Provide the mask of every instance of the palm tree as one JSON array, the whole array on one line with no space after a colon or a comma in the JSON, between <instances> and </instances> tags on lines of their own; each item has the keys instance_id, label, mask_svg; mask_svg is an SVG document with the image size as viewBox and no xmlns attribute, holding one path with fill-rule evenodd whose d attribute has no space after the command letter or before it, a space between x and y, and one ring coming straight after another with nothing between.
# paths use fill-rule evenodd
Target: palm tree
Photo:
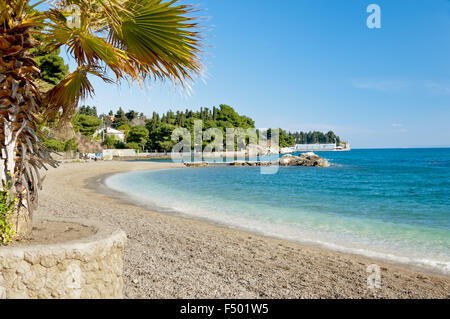
<instances>
[{"instance_id":1,"label":"palm tree","mask_svg":"<svg viewBox=\"0 0 450 319\"><path fill-rule=\"evenodd\" d=\"M195 10L192 6L180 4L178 0L79 0L53 1L50 8L42 11L34 10L45 1L32 4L29 0L0 0L0 137L1 141L0 164L0 189L18 200L14 213L14 223L18 235L26 234L31 230L32 209L37 206L38 190L41 186L40 169L50 166L56 167L57 163L52 159L49 152L41 143L44 137L38 126L44 120L51 120L58 116L61 121L68 121L74 113L79 101L95 92L89 78L95 76L109 83L124 80L141 84L148 80L169 80L184 87L201 70L200 55L201 40L197 19L189 15ZM77 68L49 91L43 95L34 83L40 74L30 50L42 44L53 50L65 49L77 64ZM43 43L38 43L35 38L43 39Z\"/></svg>"}]
</instances>

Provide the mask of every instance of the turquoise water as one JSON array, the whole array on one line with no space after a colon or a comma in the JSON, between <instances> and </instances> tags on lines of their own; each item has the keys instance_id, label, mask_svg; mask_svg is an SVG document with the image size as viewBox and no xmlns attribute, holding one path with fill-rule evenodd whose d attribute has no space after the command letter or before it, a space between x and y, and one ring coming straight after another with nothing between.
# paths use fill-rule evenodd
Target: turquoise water
<instances>
[{"instance_id":1,"label":"turquoise water","mask_svg":"<svg viewBox=\"0 0 450 319\"><path fill-rule=\"evenodd\" d=\"M262 175L260 168L244 167L220 167L181 169L121 174L110 177L106 182L109 187L125 193L142 204L166 212L176 212L209 220L286 239L314 244L337 250L430 268L450 275L450 149L387 149L383 150L353 150L349 152L319 152L320 156L327 158L333 165L329 168L289 167L280 169L276 175Z\"/></svg>"}]
</instances>

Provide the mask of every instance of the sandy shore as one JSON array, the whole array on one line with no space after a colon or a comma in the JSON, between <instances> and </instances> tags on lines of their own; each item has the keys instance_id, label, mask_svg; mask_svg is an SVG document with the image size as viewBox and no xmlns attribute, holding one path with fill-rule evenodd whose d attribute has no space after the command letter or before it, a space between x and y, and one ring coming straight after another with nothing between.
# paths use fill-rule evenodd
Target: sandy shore
<instances>
[{"instance_id":1,"label":"sandy shore","mask_svg":"<svg viewBox=\"0 0 450 319\"><path fill-rule=\"evenodd\" d=\"M92 189L93 184L106 174L135 170L148 170L172 167L174 164L139 162L95 162L84 164L78 163L66 164L45 173L44 189L40 196L40 207L36 213L43 217L71 217L91 219L119 226L128 234L128 242L124 257L125 261L124 276L126 297L131 298L384 298L450 298L450 277L441 276L419 272L398 266L384 264L359 257L264 237L241 231L221 227L199 221L157 213L135 206ZM367 288L367 265L377 263L382 269L382 289L371 290Z\"/></svg>"}]
</instances>

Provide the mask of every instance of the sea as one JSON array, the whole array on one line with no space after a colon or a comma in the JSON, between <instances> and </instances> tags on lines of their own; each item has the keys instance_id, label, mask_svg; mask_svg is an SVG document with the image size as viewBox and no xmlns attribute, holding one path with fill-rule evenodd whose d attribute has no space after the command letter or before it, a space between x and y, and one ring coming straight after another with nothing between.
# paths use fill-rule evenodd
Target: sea
<instances>
[{"instance_id":1,"label":"sea","mask_svg":"<svg viewBox=\"0 0 450 319\"><path fill-rule=\"evenodd\" d=\"M114 175L104 180L108 187L123 194L130 201L165 214L176 214L283 239L400 264L405 264L443 274L450 275L450 148L440 149L357 149L346 152L317 152L319 156L327 159L332 165L328 168L304 167L280 167L275 174L264 174L260 167L229 167L224 165L200 168L188 168L133 172Z\"/></svg>"}]
</instances>

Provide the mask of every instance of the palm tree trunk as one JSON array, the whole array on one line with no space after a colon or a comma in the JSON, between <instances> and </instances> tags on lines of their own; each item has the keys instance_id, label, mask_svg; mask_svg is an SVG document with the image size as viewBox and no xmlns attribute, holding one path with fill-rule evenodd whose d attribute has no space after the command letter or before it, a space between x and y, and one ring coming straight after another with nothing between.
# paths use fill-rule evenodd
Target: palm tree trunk
<instances>
[{"instance_id":1,"label":"palm tree trunk","mask_svg":"<svg viewBox=\"0 0 450 319\"><path fill-rule=\"evenodd\" d=\"M16 171L15 164L17 144L18 144L18 134L13 132L13 126L16 117L13 113L9 115L9 120L5 119L4 122L4 134L5 138L4 145L4 149L5 159L1 161L4 169L2 171L3 175L6 175L4 181L6 184L6 179L10 176L13 181L16 177L13 175ZM27 235L31 232L32 226L32 210L30 209L27 201L28 197L21 189L13 189L13 191L19 199L18 204L15 208L13 216L13 229L15 232L17 240L18 239Z\"/></svg>"},{"instance_id":2,"label":"palm tree trunk","mask_svg":"<svg viewBox=\"0 0 450 319\"><path fill-rule=\"evenodd\" d=\"M0 144L1 148L0 161L0 186L3 191L5 186L12 197L18 199L14 212L13 221L16 236L21 237L26 235L31 231L32 209L37 201L37 192L40 185L39 169L45 168L45 163L56 167L56 162L52 160L48 151L41 145L42 135L37 126L41 98L39 91L34 84L34 75L40 73L29 51L36 45L29 32L29 28L20 27L9 29L5 29L0 26Z\"/></svg>"},{"instance_id":3,"label":"palm tree trunk","mask_svg":"<svg viewBox=\"0 0 450 319\"><path fill-rule=\"evenodd\" d=\"M2 142L0 166L1 172L1 185L7 185L8 180L11 180L11 185L15 184L16 162L19 135L23 129L19 129L19 131L14 132L14 128L17 123L17 116L13 113L9 113L8 115L3 117L3 134L4 138ZM20 238L25 236L32 230L31 221L32 219L29 208L28 210L27 196L21 196L23 195L20 189L15 188L19 185L14 185L9 191L19 198L18 204L15 208L13 216L13 229L16 234L16 238ZM13 80L12 85L12 98L16 100L17 89L18 83Z\"/></svg>"}]
</instances>

